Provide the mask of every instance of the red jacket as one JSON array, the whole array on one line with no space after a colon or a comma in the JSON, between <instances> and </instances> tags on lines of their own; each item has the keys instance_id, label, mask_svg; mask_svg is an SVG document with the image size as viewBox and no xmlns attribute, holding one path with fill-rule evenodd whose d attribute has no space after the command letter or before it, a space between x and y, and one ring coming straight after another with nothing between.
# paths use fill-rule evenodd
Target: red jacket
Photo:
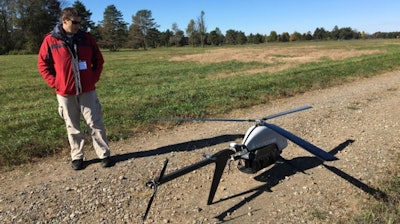
<instances>
[{"instance_id":1,"label":"red jacket","mask_svg":"<svg viewBox=\"0 0 400 224\"><path fill-rule=\"evenodd\" d=\"M104 60L99 48L92 36L86 32L80 31L73 36L73 41L72 45L69 45L70 42L61 25L57 25L51 33L47 34L44 39L40 48L38 58L38 69L40 73L50 87L55 89L57 94L64 96L73 95L77 94L75 83L72 60L76 54L73 44L76 44L77 50L77 54L79 61L86 65L79 69L81 87L83 93L95 90L95 85L99 79L103 68Z\"/></svg>"}]
</instances>

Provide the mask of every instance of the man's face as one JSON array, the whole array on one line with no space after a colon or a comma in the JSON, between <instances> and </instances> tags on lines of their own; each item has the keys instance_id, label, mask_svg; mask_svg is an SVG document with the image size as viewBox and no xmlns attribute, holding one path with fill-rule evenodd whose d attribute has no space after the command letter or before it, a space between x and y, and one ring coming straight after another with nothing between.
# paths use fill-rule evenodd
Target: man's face
<instances>
[{"instance_id":1,"label":"man's face","mask_svg":"<svg viewBox=\"0 0 400 224\"><path fill-rule=\"evenodd\" d=\"M63 28L66 32L68 34L73 34L77 33L80 27L81 22L81 18L79 17L73 17L69 18L64 18L63 21Z\"/></svg>"}]
</instances>

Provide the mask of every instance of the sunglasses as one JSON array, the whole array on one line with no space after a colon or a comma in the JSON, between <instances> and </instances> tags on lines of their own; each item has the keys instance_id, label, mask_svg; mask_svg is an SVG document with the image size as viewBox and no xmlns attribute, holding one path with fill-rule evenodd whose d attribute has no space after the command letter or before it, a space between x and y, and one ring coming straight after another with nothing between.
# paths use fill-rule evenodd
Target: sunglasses
<instances>
[{"instance_id":1,"label":"sunglasses","mask_svg":"<svg viewBox=\"0 0 400 224\"><path fill-rule=\"evenodd\" d=\"M76 25L81 24L81 21L79 21L69 20L73 23L72 24Z\"/></svg>"}]
</instances>

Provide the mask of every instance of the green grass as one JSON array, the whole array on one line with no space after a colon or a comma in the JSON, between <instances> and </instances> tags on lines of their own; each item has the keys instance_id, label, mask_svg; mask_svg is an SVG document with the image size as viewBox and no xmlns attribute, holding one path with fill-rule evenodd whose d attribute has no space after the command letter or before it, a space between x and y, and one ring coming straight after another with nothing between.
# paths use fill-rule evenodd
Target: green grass
<instances>
[{"instance_id":1,"label":"green grass","mask_svg":"<svg viewBox=\"0 0 400 224\"><path fill-rule=\"evenodd\" d=\"M245 74L249 70L268 68L271 64L259 62L247 62L233 61L209 63L171 61L170 57L203 52L212 48L168 48L144 51L103 52L106 61L103 74L97 86L99 96L103 106L104 119L109 139L113 141L130 137L137 131L149 131L155 126L153 119L167 117L201 117L222 115L236 108L243 108L267 102L272 99L290 96L310 90L324 88L364 77L368 77L399 68L400 48L396 41L351 41L349 42L319 42L278 44L283 48L307 46L325 49L378 49L383 53L339 60L325 60L318 62L303 64L293 68L273 73ZM54 91L48 87L37 71L36 55L0 56L0 100L2 107L0 114L0 167L18 165L57 153L68 146L64 124L57 114L57 104ZM267 47L272 45L236 47L245 49ZM218 74L236 74L222 78Z\"/></svg>"}]
</instances>

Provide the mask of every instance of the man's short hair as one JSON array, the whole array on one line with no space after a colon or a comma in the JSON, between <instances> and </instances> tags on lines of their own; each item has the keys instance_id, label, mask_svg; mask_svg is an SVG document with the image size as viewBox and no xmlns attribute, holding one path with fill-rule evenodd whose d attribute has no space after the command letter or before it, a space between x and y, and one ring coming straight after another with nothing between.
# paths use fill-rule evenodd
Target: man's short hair
<instances>
[{"instance_id":1,"label":"man's short hair","mask_svg":"<svg viewBox=\"0 0 400 224\"><path fill-rule=\"evenodd\" d=\"M64 18L68 18L69 19L73 17L80 17L79 13L76 9L72 7L68 7L68 8L63 9L61 13L61 16L64 20Z\"/></svg>"}]
</instances>

